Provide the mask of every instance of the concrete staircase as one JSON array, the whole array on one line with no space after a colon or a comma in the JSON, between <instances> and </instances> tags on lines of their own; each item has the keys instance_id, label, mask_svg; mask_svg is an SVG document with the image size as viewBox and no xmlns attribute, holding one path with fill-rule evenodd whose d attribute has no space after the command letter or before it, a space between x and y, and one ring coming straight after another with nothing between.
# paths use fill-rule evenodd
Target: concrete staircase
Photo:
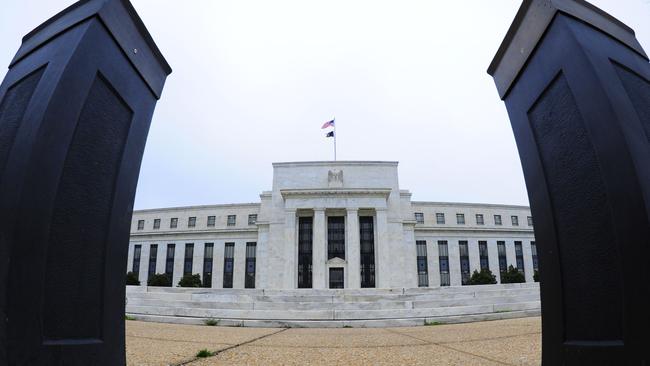
<instances>
[{"instance_id":1,"label":"concrete staircase","mask_svg":"<svg viewBox=\"0 0 650 366\"><path fill-rule=\"evenodd\" d=\"M424 325L428 323L455 323L532 316L540 315L539 287L537 283L428 288L315 290L311 289L277 290L249 289L203 289L127 286L127 314L139 320L188 324L203 324L208 319L217 319L220 325L262 327L383 327Z\"/></svg>"}]
</instances>

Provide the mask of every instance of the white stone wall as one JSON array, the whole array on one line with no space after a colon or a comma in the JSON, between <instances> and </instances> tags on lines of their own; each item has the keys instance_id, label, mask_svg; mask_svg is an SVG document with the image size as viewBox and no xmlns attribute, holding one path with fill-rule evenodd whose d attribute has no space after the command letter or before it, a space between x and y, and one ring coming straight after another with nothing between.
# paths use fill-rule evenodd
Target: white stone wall
<instances>
[{"instance_id":1,"label":"white stone wall","mask_svg":"<svg viewBox=\"0 0 650 366\"><path fill-rule=\"evenodd\" d=\"M146 285L151 243L158 245L156 273L165 273L167 244L176 244L173 285L176 286L182 275L186 243L194 243L193 272L203 276L204 243L214 243L212 288L223 288L224 245L228 242L235 242L233 288L244 288L246 242L257 242L256 275L256 288L293 289L297 287L298 241L298 216L313 216L313 289L329 288L328 267L341 267L345 269L345 288L360 288L359 216L374 216L376 288L404 288L417 287L416 240L425 240L427 244L429 287L440 286L438 240L446 240L448 244L452 287L461 285L460 263L458 241L468 240L470 272L480 269L478 241L487 240L490 268L500 281L496 241L505 240L508 265L516 266L514 241L522 241L526 282L533 282L532 256L530 242L534 240L533 227L528 225L529 208L522 206L411 201L411 192L399 188L397 162L304 162L274 164L272 190L260 193L260 203L215 205L134 211L127 269L132 269L134 245L142 245L139 280ZM345 216L345 234L346 255L344 260L327 260L327 219L328 215ZM236 226L227 226L227 215L236 215ZM445 224L436 223L436 213L445 213ZM257 224L248 225L249 214L257 214ZM423 213L425 223L416 223L415 212ZM196 217L196 227L188 227L188 217ZM465 224L457 224L457 213L464 214ZM207 227L208 216L215 216L215 226ZM178 228L170 228L170 220L178 217ZM477 224L476 214L483 214L484 225ZM495 225L494 215L501 215L502 225ZM161 219L160 229L153 229L154 219ZM145 228L138 230L138 220L145 220ZM513 215L518 217L519 225L513 225L511 219Z\"/></svg>"}]
</instances>

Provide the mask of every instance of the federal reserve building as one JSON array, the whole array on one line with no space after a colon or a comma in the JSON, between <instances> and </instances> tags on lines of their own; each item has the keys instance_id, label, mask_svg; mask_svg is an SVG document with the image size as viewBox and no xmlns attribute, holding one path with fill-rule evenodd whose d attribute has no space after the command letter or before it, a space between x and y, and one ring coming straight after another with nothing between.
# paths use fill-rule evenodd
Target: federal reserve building
<instances>
[{"instance_id":1,"label":"federal reserve building","mask_svg":"<svg viewBox=\"0 0 650 366\"><path fill-rule=\"evenodd\" d=\"M143 287L155 274L166 274L175 288L184 275L199 274L202 287L216 289L256 289L279 290L304 289L400 289L454 287L468 285L472 272L490 269L498 284L510 265L522 274L526 282L534 282L537 260L532 218L528 207L507 205L411 201L411 192L400 187L397 162L371 161L274 162L272 190L260 193L260 202L165 208L135 211L133 216L127 269L136 275Z\"/></svg>"}]
</instances>

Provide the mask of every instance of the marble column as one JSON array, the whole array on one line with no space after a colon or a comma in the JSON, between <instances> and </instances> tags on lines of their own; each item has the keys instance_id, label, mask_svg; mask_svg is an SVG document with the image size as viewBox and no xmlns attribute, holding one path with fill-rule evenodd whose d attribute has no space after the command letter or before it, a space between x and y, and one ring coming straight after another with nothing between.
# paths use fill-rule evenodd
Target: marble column
<instances>
[{"instance_id":1,"label":"marble column","mask_svg":"<svg viewBox=\"0 0 650 366\"><path fill-rule=\"evenodd\" d=\"M507 266L508 270L511 265L516 268L517 268L515 247L514 246L514 240L506 240L506 250Z\"/></svg>"},{"instance_id":2,"label":"marble column","mask_svg":"<svg viewBox=\"0 0 650 366\"><path fill-rule=\"evenodd\" d=\"M185 242L176 242L175 245L174 259L173 268L172 287L178 287L178 284L183 276L184 264L185 246Z\"/></svg>"},{"instance_id":3,"label":"marble column","mask_svg":"<svg viewBox=\"0 0 650 366\"><path fill-rule=\"evenodd\" d=\"M525 276L526 282L534 282L534 271L532 258L532 254L531 241L529 240L522 240L522 247L524 260Z\"/></svg>"},{"instance_id":4,"label":"marble column","mask_svg":"<svg viewBox=\"0 0 650 366\"><path fill-rule=\"evenodd\" d=\"M488 256L489 268L492 273L496 277L497 283L500 283L500 272L498 256L498 249L496 240L488 240Z\"/></svg>"},{"instance_id":5,"label":"marble column","mask_svg":"<svg viewBox=\"0 0 650 366\"><path fill-rule=\"evenodd\" d=\"M280 274L283 276L282 283L282 288L289 289L297 288L297 252L298 254L297 245L296 224L297 218L296 213L296 209L285 209L285 236L283 246L284 259L286 257L286 265L283 272Z\"/></svg>"},{"instance_id":6,"label":"marble column","mask_svg":"<svg viewBox=\"0 0 650 366\"><path fill-rule=\"evenodd\" d=\"M347 288L355 289L360 288L360 234L358 210L354 208L347 209L346 228L346 248L347 272Z\"/></svg>"},{"instance_id":7,"label":"marble column","mask_svg":"<svg viewBox=\"0 0 650 366\"><path fill-rule=\"evenodd\" d=\"M223 281L224 261L225 241L214 242L213 261L212 288L223 288Z\"/></svg>"},{"instance_id":8,"label":"marble column","mask_svg":"<svg viewBox=\"0 0 650 366\"><path fill-rule=\"evenodd\" d=\"M429 239L426 241L427 245L427 259L428 271L429 287L439 287L440 285L439 255L438 248L438 244L437 240Z\"/></svg>"},{"instance_id":9,"label":"marble column","mask_svg":"<svg viewBox=\"0 0 650 366\"><path fill-rule=\"evenodd\" d=\"M314 208L313 230L312 253L312 287L316 289L322 289L327 287L325 277L327 256L326 249L325 210L324 208Z\"/></svg>"},{"instance_id":10,"label":"marble column","mask_svg":"<svg viewBox=\"0 0 650 366\"><path fill-rule=\"evenodd\" d=\"M150 245L148 244L142 243L140 266L139 280L141 285L147 285L148 277L149 258L150 254Z\"/></svg>"},{"instance_id":11,"label":"marble column","mask_svg":"<svg viewBox=\"0 0 650 366\"><path fill-rule=\"evenodd\" d=\"M387 209L376 209L376 223L377 227L376 231L377 235L375 239L377 255L376 256L377 260L376 267L376 282L377 288L390 288L390 267L389 269L390 257L388 231Z\"/></svg>"},{"instance_id":12,"label":"marble column","mask_svg":"<svg viewBox=\"0 0 650 366\"><path fill-rule=\"evenodd\" d=\"M462 276L461 272L460 261L459 240L457 238L453 238L448 240L448 244L450 281L450 286L462 286Z\"/></svg>"},{"instance_id":13,"label":"marble column","mask_svg":"<svg viewBox=\"0 0 650 366\"><path fill-rule=\"evenodd\" d=\"M246 245L246 240L238 240L235 242L234 255L233 280L233 288L242 289L245 287L245 267Z\"/></svg>"},{"instance_id":14,"label":"marble column","mask_svg":"<svg viewBox=\"0 0 650 366\"><path fill-rule=\"evenodd\" d=\"M480 253L478 245L478 239L469 239L468 242L469 257L470 265L470 276L475 271L480 272Z\"/></svg>"},{"instance_id":15,"label":"marble column","mask_svg":"<svg viewBox=\"0 0 650 366\"><path fill-rule=\"evenodd\" d=\"M205 242L194 242L193 257L192 273L201 275L201 281L203 282L203 278L204 252Z\"/></svg>"}]
</instances>

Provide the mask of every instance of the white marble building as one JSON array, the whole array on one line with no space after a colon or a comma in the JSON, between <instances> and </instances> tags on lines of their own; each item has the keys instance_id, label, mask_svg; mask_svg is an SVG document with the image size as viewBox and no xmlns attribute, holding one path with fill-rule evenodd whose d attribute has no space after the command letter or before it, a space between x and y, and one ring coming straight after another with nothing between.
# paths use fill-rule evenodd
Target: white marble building
<instances>
[{"instance_id":1,"label":"white marble building","mask_svg":"<svg viewBox=\"0 0 650 366\"><path fill-rule=\"evenodd\" d=\"M411 192L399 188L397 162L357 161L274 163L272 191L261 192L259 203L215 205L142 210L134 211L127 270L136 272L142 285L153 273L168 273L175 287L185 273L199 274L205 286L214 288L313 289L342 288L397 288L459 286L465 283L473 271L488 267L500 281L500 270L512 265L524 273L527 282L532 282L537 265L532 221L529 208L521 206L411 201Z\"/></svg>"}]
</instances>

